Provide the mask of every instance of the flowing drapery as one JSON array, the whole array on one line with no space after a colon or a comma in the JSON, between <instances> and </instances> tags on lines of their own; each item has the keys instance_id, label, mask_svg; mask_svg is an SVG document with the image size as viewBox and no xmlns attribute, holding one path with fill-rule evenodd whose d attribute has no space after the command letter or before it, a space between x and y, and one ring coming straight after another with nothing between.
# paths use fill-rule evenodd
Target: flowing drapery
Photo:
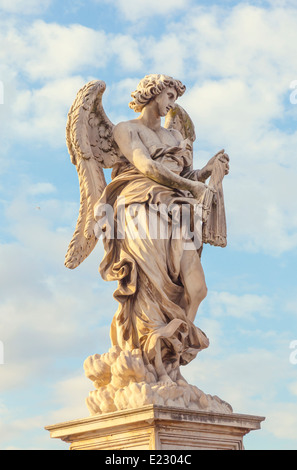
<instances>
[{"instance_id":1,"label":"flowing drapery","mask_svg":"<svg viewBox=\"0 0 297 470\"><path fill-rule=\"evenodd\" d=\"M174 219L185 209L187 222L191 221L191 235L196 239L191 253L199 261L199 249L202 243L202 227L201 222L202 208L190 194L161 185L144 176L129 163L121 167L112 181L106 188L97 206L97 219L99 219L98 208L108 204L113 210L113 229L106 227L106 233L115 235L103 238L105 253L99 269L103 280L118 280L118 285L114 295L120 306L113 319L111 327L111 344L120 346L122 350L140 348L147 363L154 363L157 344L161 341L162 361L183 365L194 359L199 351L207 347L209 343L205 334L187 318L186 312L189 301L181 272L181 260L186 243L184 225L180 224L179 238L176 234ZM180 172L184 166L180 149L156 152L157 158L174 171ZM158 235L165 232L166 236L152 236L149 217L156 209L159 226ZM136 225L127 223L132 218L131 209L133 205L138 207L137 228L139 237L132 233ZM161 206L178 208L182 211L169 211L164 215L157 209Z\"/></svg>"}]
</instances>

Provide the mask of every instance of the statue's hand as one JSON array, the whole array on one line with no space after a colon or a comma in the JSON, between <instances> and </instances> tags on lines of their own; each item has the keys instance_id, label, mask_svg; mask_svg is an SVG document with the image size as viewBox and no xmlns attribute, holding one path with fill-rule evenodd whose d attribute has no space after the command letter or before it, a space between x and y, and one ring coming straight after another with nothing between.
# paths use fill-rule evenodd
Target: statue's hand
<instances>
[{"instance_id":1,"label":"statue's hand","mask_svg":"<svg viewBox=\"0 0 297 470\"><path fill-rule=\"evenodd\" d=\"M213 168L214 163L217 159L224 163L225 169L225 174L228 174L229 172L229 156L226 154L224 149L216 153L216 155L210 159L206 166L206 167L210 168L209 169L211 173Z\"/></svg>"},{"instance_id":2,"label":"statue's hand","mask_svg":"<svg viewBox=\"0 0 297 470\"><path fill-rule=\"evenodd\" d=\"M210 177L212 173L214 164L217 159L219 159L223 164L224 162L224 172L226 176L229 172L229 156L225 153L224 149L222 149L213 156L208 162L200 171L200 178L203 182L204 181Z\"/></svg>"},{"instance_id":3,"label":"statue's hand","mask_svg":"<svg viewBox=\"0 0 297 470\"><path fill-rule=\"evenodd\" d=\"M227 175L229 172L229 160L230 160L228 155L223 151L222 153L217 153L215 157L224 164L225 175Z\"/></svg>"},{"instance_id":4,"label":"statue's hand","mask_svg":"<svg viewBox=\"0 0 297 470\"><path fill-rule=\"evenodd\" d=\"M196 199L200 202L202 201L207 191L211 191L211 192L215 193L215 190L209 186L201 182L197 181L193 181L193 186L192 184L191 192L195 199Z\"/></svg>"}]
</instances>

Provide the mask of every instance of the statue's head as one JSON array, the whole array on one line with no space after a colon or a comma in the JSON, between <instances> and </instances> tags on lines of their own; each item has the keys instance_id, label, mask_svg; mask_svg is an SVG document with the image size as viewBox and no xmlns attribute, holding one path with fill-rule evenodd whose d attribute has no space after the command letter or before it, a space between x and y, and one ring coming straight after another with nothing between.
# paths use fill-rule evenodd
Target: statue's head
<instances>
[{"instance_id":1,"label":"statue's head","mask_svg":"<svg viewBox=\"0 0 297 470\"><path fill-rule=\"evenodd\" d=\"M162 93L165 88L170 87L174 88L178 97L182 96L187 88L178 80L174 79L170 76L159 74L151 74L144 77L139 83L136 90L130 96L134 99L129 103L129 107L136 112L141 112L144 107L153 99L157 96Z\"/></svg>"}]
</instances>

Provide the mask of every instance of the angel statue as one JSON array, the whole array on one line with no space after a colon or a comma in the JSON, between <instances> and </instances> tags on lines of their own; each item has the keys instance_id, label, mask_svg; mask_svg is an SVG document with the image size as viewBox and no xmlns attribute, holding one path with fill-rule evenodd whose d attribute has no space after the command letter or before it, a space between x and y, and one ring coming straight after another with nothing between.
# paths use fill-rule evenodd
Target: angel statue
<instances>
[{"instance_id":1,"label":"angel statue","mask_svg":"<svg viewBox=\"0 0 297 470\"><path fill-rule=\"evenodd\" d=\"M195 358L198 352L209 346L209 339L194 323L196 313L207 292L201 261L203 243L226 247L226 224L222 180L229 170L229 158L224 150L219 151L201 170L193 170L193 144L196 137L193 123L184 109L176 104L176 100L184 94L186 88L180 81L165 75L153 74L144 77L131 95L132 99L129 105L139 115L134 119L114 125L108 118L103 107L102 99L106 86L103 81L91 81L80 90L69 112L67 126L67 143L72 162L76 166L80 185L80 210L76 228L66 256L65 264L70 269L76 268L91 252L101 237L104 245L104 256L98 270L105 281L116 280L118 285L113 295L120 305L112 321L110 333L111 347L107 353L89 356L84 363L85 374L93 381L95 388L86 400L91 415L153 404L232 412L230 405L218 398L207 395L184 379L179 368ZM103 171L112 167L111 182L107 185ZM160 124L162 117L166 117L164 127Z\"/></svg>"}]
</instances>

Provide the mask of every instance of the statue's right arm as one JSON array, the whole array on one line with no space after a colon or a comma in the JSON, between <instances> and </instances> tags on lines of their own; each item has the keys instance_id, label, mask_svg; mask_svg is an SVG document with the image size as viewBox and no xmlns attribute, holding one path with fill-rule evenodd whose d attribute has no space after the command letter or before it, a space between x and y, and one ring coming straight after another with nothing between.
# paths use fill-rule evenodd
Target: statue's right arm
<instances>
[{"instance_id":1,"label":"statue's right arm","mask_svg":"<svg viewBox=\"0 0 297 470\"><path fill-rule=\"evenodd\" d=\"M189 191L198 199L203 195L207 187L202 183L184 178L173 172L160 163L152 159L147 149L142 142L139 136L136 126L129 122L123 122L114 127L114 138L121 152L135 167L135 168L145 176L160 184L170 187L174 189L179 189Z\"/></svg>"}]
</instances>

